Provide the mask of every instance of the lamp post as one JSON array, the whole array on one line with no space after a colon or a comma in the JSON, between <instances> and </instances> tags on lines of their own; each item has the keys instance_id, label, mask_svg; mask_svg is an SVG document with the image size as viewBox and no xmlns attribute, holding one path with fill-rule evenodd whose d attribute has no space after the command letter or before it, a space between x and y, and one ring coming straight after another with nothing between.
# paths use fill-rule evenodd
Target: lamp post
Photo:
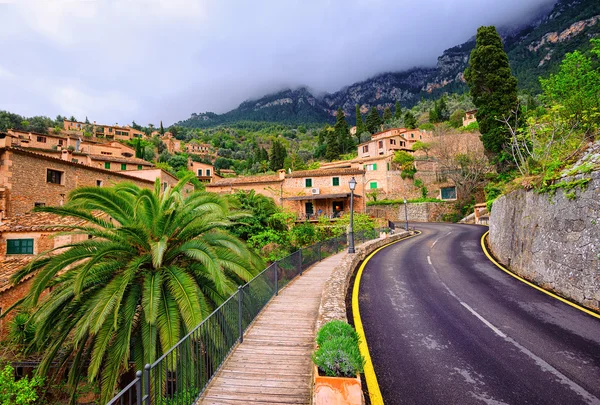
<instances>
[{"instance_id":1,"label":"lamp post","mask_svg":"<svg viewBox=\"0 0 600 405\"><path fill-rule=\"evenodd\" d=\"M408 222L407 205L407 201L405 197L404 200L405 213L406 227L406 231L410 230L409 229L408 226Z\"/></svg>"},{"instance_id":2,"label":"lamp post","mask_svg":"<svg viewBox=\"0 0 600 405\"><path fill-rule=\"evenodd\" d=\"M353 220L353 209L354 191L356 187L357 183L354 177L353 176L349 182L349 187L351 191L350 210L350 217L349 238L349 242L348 253L355 253L354 243Z\"/></svg>"}]
</instances>

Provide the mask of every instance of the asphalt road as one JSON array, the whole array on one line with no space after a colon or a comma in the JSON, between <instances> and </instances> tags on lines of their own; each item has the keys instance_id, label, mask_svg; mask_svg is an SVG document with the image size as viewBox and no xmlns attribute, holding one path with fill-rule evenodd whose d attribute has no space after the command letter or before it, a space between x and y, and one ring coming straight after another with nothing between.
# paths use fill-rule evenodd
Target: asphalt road
<instances>
[{"instance_id":1,"label":"asphalt road","mask_svg":"<svg viewBox=\"0 0 600 405\"><path fill-rule=\"evenodd\" d=\"M360 287L359 305L368 345L385 404L600 404L600 320L584 313L542 293L507 275L490 262L481 250L480 239L487 228L473 225L443 224L416 224L422 235L398 243L382 250L371 259L364 270Z\"/></svg>"}]
</instances>

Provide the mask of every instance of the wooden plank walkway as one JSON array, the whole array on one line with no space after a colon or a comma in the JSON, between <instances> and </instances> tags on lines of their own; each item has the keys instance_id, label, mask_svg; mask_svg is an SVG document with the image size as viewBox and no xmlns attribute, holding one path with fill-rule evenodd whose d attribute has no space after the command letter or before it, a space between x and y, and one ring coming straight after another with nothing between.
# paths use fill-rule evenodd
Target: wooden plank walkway
<instances>
[{"instance_id":1,"label":"wooden plank walkway","mask_svg":"<svg viewBox=\"0 0 600 405\"><path fill-rule=\"evenodd\" d=\"M315 326L323 288L334 267L339 263L343 253L339 253L316 264L291 283L272 300L245 334L243 343L236 348L197 403L202 405L277 404L311 404L312 364L311 355L314 348Z\"/></svg>"}]
</instances>

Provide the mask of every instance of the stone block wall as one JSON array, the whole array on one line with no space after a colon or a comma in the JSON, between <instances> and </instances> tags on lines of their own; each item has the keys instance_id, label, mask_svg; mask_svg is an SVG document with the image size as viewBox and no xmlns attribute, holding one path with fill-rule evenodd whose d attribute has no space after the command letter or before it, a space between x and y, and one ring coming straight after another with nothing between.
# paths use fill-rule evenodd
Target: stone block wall
<instances>
[{"instance_id":1,"label":"stone block wall","mask_svg":"<svg viewBox=\"0 0 600 405\"><path fill-rule=\"evenodd\" d=\"M501 197L494 202L491 212L489 242L491 250L498 260L520 275L545 288L552 290L565 297L592 308L600 309L600 172L592 172L590 181L585 189L576 188L567 192L559 188L555 194L539 194L533 191L518 190ZM567 182L583 178L579 176L563 179Z\"/></svg>"},{"instance_id":2,"label":"stone block wall","mask_svg":"<svg viewBox=\"0 0 600 405\"><path fill-rule=\"evenodd\" d=\"M454 208L452 202L445 202L441 203L411 203L407 204L408 220L412 222L441 222L444 215L452 212ZM367 207L367 214L380 218L384 218L396 222L401 222L405 220L404 204L395 204L391 205L376 205Z\"/></svg>"}]
</instances>

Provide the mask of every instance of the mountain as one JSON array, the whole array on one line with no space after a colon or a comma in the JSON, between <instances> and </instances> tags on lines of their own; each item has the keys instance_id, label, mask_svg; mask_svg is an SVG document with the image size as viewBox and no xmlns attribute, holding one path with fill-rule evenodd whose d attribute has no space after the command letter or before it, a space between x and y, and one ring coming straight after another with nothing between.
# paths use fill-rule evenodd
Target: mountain
<instances>
[{"instance_id":1,"label":"mountain","mask_svg":"<svg viewBox=\"0 0 600 405\"><path fill-rule=\"evenodd\" d=\"M341 106L347 116L354 117L355 105L360 103L363 114L373 106L381 110L399 101L403 107L411 107L422 98L437 98L441 93L467 91L463 76L471 51L475 45L475 36L465 43L446 50L438 59L435 68L414 68L408 71L385 73L351 85L331 94L315 96L307 88L289 89L254 100L248 100L232 111L220 115L212 113L195 114L177 124L187 127L206 127L241 121L263 121L287 124L322 123L334 121L334 112ZM538 77L554 72L567 52L589 49L589 39L600 35L600 0L560 0L549 10L540 10L540 15L534 16L531 22L525 26L498 29L503 39L512 69L519 82L519 87L535 93L540 91Z\"/></svg>"}]
</instances>

